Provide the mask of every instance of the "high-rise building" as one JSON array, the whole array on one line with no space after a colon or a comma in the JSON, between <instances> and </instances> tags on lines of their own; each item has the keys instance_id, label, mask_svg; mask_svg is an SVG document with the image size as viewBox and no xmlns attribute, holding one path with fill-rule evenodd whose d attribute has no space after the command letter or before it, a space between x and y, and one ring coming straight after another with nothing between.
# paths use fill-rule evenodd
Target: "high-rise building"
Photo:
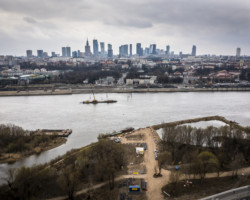
<instances>
[{"instance_id":1,"label":"high-rise building","mask_svg":"<svg viewBox=\"0 0 250 200\"><path fill-rule=\"evenodd\" d=\"M130 44L130 54L128 55L132 56L132 44Z\"/></svg>"},{"instance_id":2,"label":"high-rise building","mask_svg":"<svg viewBox=\"0 0 250 200\"><path fill-rule=\"evenodd\" d=\"M149 54L152 54L153 50L153 46L154 45L150 44L149 49Z\"/></svg>"},{"instance_id":3,"label":"high-rise building","mask_svg":"<svg viewBox=\"0 0 250 200\"><path fill-rule=\"evenodd\" d=\"M81 57L81 53L79 49L77 52L77 57L81 58L79 57Z\"/></svg>"},{"instance_id":4,"label":"high-rise building","mask_svg":"<svg viewBox=\"0 0 250 200\"><path fill-rule=\"evenodd\" d=\"M143 56L143 50L141 46L141 43L137 43L136 46L136 54L139 56Z\"/></svg>"},{"instance_id":5,"label":"high-rise building","mask_svg":"<svg viewBox=\"0 0 250 200\"><path fill-rule=\"evenodd\" d=\"M68 45L68 47L66 47L66 57L71 57L71 49Z\"/></svg>"},{"instance_id":6,"label":"high-rise building","mask_svg":"<svg viewBox=\"0 0 250 200\"><path fill-rule=\"evenodd\" d=\"M77 51L73 51L72 53L72 57L75 58L79 57L78 56L78 55Z\"/></svg>"},{"instance_id":7,"label":"high-rise building","mask_svg":"<svg viewBox=\"0 0 250 200\"><path fill-rule=\"evenodd\" d=\"M47 52L43 52L43 58L48 58L49 57Z\"/></svg>"},{"instance_id":8,"label":"high-rise building","mask_svg":"<svg viewBox=\"0 0 250 200\"><path fill-rule=\"evenodd\" d=\"M150 53L150 48L146 47L144 53L145 55L149 55Z\"/></svg>"},{"instance_id":9,"label":"high-rise building","mask_svg":"<svg viewBox=\"0 0 250 200\"><path fill-rule=\"evenodd\" d=\"M241 48L237 48L236 51L236 57L240 57L241 53Z\"/></svg>"},{"instance_id":10,"label":"high-rise building","mask_svg":"<svg viewBox=\"0 0 250 200\"><path fill-rule=\"evenodd\" d=\"M98 48L99 50L98 46L98 42L95 38L93 41L93 52L94 56L98 56L99 51Z\"/></svg>"},{"instance_id":11,"label":"high-rise building","mask_svg":"<svg viewBox=\"0 0 250 200\"><path fill-rule=\"evenodd\" d=\"M42 58L43 58L43 50L37 50L37 57Z\"/></svg>"},{"instance_id":12,"label":"high-rise building","mask_svg":"<svg viewBox=\"0 0 250 200\"><path fill-rule=\"evenodd\" d=\"M105 46L104 42L100 42L101 51L101 55L104 56L105 52Z\"/></svg>"},{"instance_id":13,"label":"high-rise building","mask_svg":"<svg viewBox=\"0 0 250 200\"><path fill-rule=\"evenodd\" d=\"M122 56L128 56L128 45L123 45L119 47L119 55Z\"/></svg>"},{"instance_id":14,"label":"high-rise building","mask_svg":"<svg viewBox=\"0 0 250 200\"><path fill-rule=\"evenodd\" d=\"M52 57L57 57L56 53L54 52L52 52Z\"/></svg>"},{"instance_id":15,"label":"high-rise building","mask_svg":"<svg viewBox=\"0 0 250 200\"><path fill-rule=\"evenodd\" d=\"M192 56L196 56L196 47L197 46L193 45L192 50Z\"/></svg>"},{"instance_id":16,"label":"high-rise building","mask_svg":"<svg viewBox=\"0 0 250 200\"><path fill-rule=\"evenodd\" d=\"M90 56L91 54L90 48L89 44L88 39L87 39L85 47L85 56Z\"/></svg>"},{"instance_id":17,"label":"high-rise building","mask_svg":"<svg viewBox=\"0 0 250 200\"><path fill-rule=\"evenodd\" d=\"M166 54L169 55L170 55L170 46L168 44L166 47Z\"/></svg>"},{"instance_id":18,"label":"high-rise building","mask_svg":"<svg viewBox=\"0 0 250 200\"><path fill-rule=\"evenodd\" d=\"M112 45L110 44L108 44L108 56L109 58L113 58L113 52Z\"/></svg>"},{"instance_id":19,"label":"high-rise building","mask_svg":"<svg viewBox=\"0 0 250 200\"><path fill-rule=\"evenodd\" d=\"M66 57L67 53L66 52L66 47L62 47L62 57Z\"/></svg>"},{"instance_id":20,"label":"high-rise building","mask_svg":"<svg viewBox=\"0 0 250 200\"><path fill-rule=\"evenodd\" d=\"M156 44L152 44L152 54L156 55Z\"/></svg>"},{"instance_id":21,"label":"high-rise building","mask_svg":"<svg viewBox=\"0 0 250 200\"><path fill-rule=\"evenodd\" d=\"M32 50L27 50L26 52L27 58L31 58L32 56Z\"/></svg>"}]
</instances>

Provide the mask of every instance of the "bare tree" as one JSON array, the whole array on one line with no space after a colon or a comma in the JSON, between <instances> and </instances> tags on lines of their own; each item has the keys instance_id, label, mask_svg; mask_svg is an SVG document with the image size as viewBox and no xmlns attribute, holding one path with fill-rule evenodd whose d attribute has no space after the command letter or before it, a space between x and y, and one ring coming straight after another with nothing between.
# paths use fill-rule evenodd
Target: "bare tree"
<instances>
[{"instance_id":1,"label":"bare tree","mask_svg":"<svg viewBox=\"0 0 250 200\"><path fill-rule=\"evenodd\" d=\"M232 171L232 178L236 178L238 175L238 170L242 167L242 163L243 164L245 160L243 154L241 153L237 153L239 154L236 154L235 158L229 165L229 166Z\"/></svg>"},{"instance_id":2,"label":"bare tree","mask_svg":"<svg viewBox=\"0 0 250 200\"><path fill-rule=\"evenodd\" d=\"M58 180L59 183L63 189L67 192L68 198L69 200L73 200L74 198L74 194L77 188L79 182L78 175L77 171L71 166L68 166L64 169L63 169L62 173Z\"/></svg>"}]
</instances>

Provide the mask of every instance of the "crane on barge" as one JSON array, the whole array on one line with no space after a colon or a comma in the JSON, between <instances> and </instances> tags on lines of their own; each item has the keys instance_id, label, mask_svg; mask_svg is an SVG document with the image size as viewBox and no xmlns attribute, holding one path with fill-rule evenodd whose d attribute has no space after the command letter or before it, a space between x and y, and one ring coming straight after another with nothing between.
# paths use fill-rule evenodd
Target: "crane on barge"
<instances>
[{"instance_id":1,"label":"crane on barge","mask_svg":"<svg viewBox=\"0 0 250 200\"><path fill-rule=\"evenodd\" d=\"M95 98L91 101L87 100L82 102L84 104L91 104L106 103L115 103L118 101L114 100L107 100L109 99L102 101L100 101L96 100L95 95L93 89L92 90L93 98Z\"/></svg>"}]
</instances>

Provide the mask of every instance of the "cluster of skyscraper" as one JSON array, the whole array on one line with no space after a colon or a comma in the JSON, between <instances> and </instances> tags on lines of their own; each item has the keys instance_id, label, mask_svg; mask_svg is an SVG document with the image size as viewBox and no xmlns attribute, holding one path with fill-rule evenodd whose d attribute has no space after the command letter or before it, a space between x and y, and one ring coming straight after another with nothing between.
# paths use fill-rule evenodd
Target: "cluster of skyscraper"
<instances>
[{"instance_id":1,"label":"cluster of skyscraper","mask_svg":"<svg viewBox=\"0 0 250 200\"><path fill-rule=\"evenodd\" d=\"M87 56L91 56L93 55L95 57L106 57L106 56L110 58L114 57L113 56L113 52L112 45L110 44L108 44L108 50L106 53L105 48L105 44L104 42L100 42L100 50L101 50L99 53L99 45L97 39L94 39L93 42L93 54L91 53L90 46L88 41L87 39L85 47L85 51L84 55Z\"/></svg>"},{"instance_id":2,"label":"cluster of skyscraper","mask_svg":"<svg viewBox=\"0 0 250 200\"><path fill-rule=\"evenodd\" d=\"M71 49L68 45L67 47L62 47L62 57L71 57Z\"/></svg>"},{"instance_id":3,"label":"cluster of skyscraper","mask_svg":"<svg viewBox=\"0 0 250 200\"><path fill-rule=\"evenodd\" d=\"M93 39L93 54L91 51L91 47L90 47L88 39L87 39L85 47L85 52L81 52L80 50L71 52L71 48L69 46L65 47L62 47L62 52L61 57L71 57L75 58L79 57L99 57L103 58L105 57L112 58L113 56L113 51L111 43L107 45L107 51L105 51L105 44L104 42L100 42L100 52L99 49L99 44L97 39ZM157 55L162 55L164 54L168 56L173 56L175 52L171 51L170 53L170 46L168 45L166 46L166 50L157 49L156 44L152 44L144 49L142 47L141 43L137 43L136 46L136 50L135 54L138 56ZM129 57L133 55L132 44L124 44L119 47L119 56L122 57ZM49 56L47 52L43 52L43 50L37 50L37 57L41 58L45 58ZM193 45L191 55L196 57L196 45ZM33 57L32 52L32 50L27 50L26 53L27 57L29 58ZM241 52L241 48L237 48L236 51L236 57L240 57ZM61 56L54 52L52 52L52 57L56 57ZM179 56L190 55L190 54L183 54L180 51Z\"/></svg>"}]
</instances>

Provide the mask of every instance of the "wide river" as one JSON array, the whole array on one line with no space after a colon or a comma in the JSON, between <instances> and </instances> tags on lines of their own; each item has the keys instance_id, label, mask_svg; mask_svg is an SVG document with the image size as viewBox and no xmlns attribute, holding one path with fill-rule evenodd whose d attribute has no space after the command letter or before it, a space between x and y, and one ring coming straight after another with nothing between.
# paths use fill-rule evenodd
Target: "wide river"
<instances>
[{"instance_id":1,"label":"wide river","mask_svg":"<svg viewBox=\"0 0 250 200\"><path fill-rule=\"evenodd\" d=\"M199 92L180 93L158 93L108 94L108 98L117 100L119 102L112 104L103 104L91 105L81 104L80 102L91 98L89 94L50 96L35 96L13 97L0 97L0 123L11 123L30 130L39 129L72 129L73 133L68 138L67 143L56 148L42 153L41 154L28 157L11 165L5 164L0 164L0 177L4 177L7 169L11 167L30 166L47 162L56 157L64 154L73 148L78 148L96 141L99 133L105 133L130 127L138 128L165 122L215 115L220 115L225 117L230 120L238 122L242 125L246 126L250 126L250 92ZM103 100L107 98L106 94L96 94L96 99Z\"/></svg>"}]
</instances>

